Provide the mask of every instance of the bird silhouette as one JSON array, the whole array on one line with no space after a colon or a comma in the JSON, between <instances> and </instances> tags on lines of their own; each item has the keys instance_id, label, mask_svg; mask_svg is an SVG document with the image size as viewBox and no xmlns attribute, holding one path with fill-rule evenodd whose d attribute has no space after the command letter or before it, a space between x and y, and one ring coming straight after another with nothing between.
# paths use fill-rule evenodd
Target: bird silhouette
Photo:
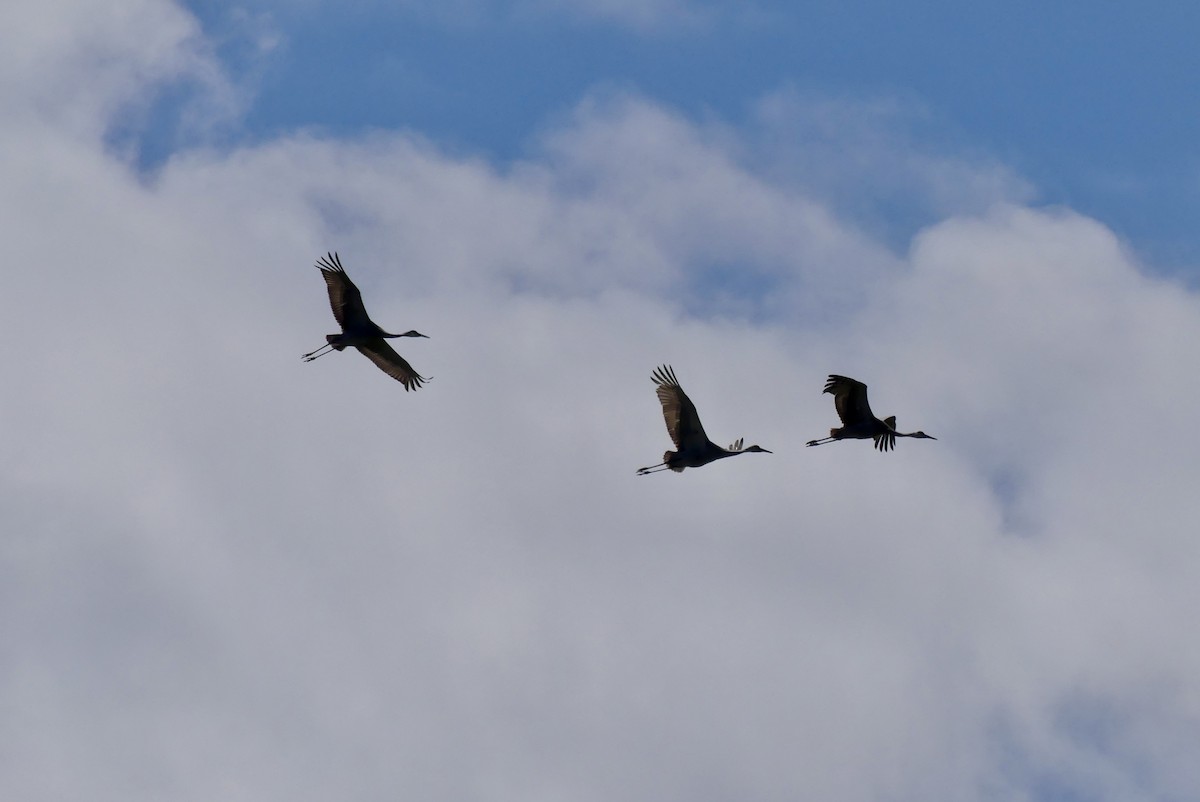
<instances>
[{"instance_id":1,"label":"bird silhouette","mask_svg":"<svg viewBox=\"0 0 1200 802\"><path fill-rule=\"evenodd\" d=\"M329 353L325 348L340 351L349 346L353 346L387 374L402 383L407 391L417 389L430 379L421 376L386 342L384 338L417 337L428 337L414 330L399 334L387 333L370 319L363 303L361 293L345 272L336 253L329 253L315 264L320 270L327 286L331 309L342 330L340 334L326 335L327 344L301 357L307 362Z\"/></svg>"},{"instance_id":2,"label":"bird silhouette","mask_svg":"<svg viewBox=\"0 0 1200 802\"><path fill-rule=\"evenodd\" d=\"M694 405L683 390L669 365L663 365L652 372L652 380L657 385L656 393L662 406L664 418L669 434L678 451L665 451L662 463L638 469L637 474L644 475L669 469L673 471L680 472L689 467L700 467L716 460L750 452L773 453L756 445L743 448L741 437L727 449L715 445L706 435Z\"/></svg>"},{"instance_id":3,"label":"bird silhouette","mask_svg":"<svg viewBox=\"0 0 1200 802\"><path fill-rule=\"evenodd\" d=\"M892 416L882 420L874 416L868 402L866 384L844 376L830 374L823 392L833 394L837 412L843 424L841 428L832 428L829 437L809 441L806 446L814 446L843 439L873 439L875 448L882 452L895 448L895 437L908 437L924 439L937 439L921 431L902 433L895 430L896 418Z\"/></svg>"}]
</instances>

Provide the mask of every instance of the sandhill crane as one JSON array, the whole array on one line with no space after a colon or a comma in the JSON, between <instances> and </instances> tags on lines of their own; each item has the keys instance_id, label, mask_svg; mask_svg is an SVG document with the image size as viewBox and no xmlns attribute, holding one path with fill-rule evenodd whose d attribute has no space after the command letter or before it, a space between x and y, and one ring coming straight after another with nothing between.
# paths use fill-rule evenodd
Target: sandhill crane
<instances>
[{"instance_id":1,"label":"sandhill crane","mask_svg":"<svg viewBox=\"0 0 1200 802\"><path fill-rule=\"evenodd\" d=\"M421 376L386 342L384 338L415 337L427 337L414 330L399 334L387 333L370 319L365 309L360 292L345 272L336 253L330 253L316 262L327 285L332 312L342 329L342 334L328 334L326 345L301 357L306 361L311 361L330 352L327 348L340 351L349 346L353 346L389 375L402 383L407 391L416 389L429 379Z\"/></svg>"},{"instance_id":2,"label":"sandhill crane","mask_svg":"<svg viewBox=\"0 0 1200 802\"><path fill-rule=\"evenodd\" d=\"M805 445L814 446L842 439L873 439L875 448L883 452L895 448L895 437L909 437L925 439L937 439L920 431L909 433L902 433L895 430L896 418L892 416L882 420L875 417L870 408L867 396L867 385L847 377L830 374L823 392L833 394L837 412L843 424L842 428L832 428L829 437L810 441Z\"/></svg>"},{"instance_id":3,"label":"sandhill crane","mask_svg":"<svg viewBox=\"0 0 1200 802\"><path fill-rule=\"evenodd\" d=\"M642 475L669 469L678 473L689 467L699 467L719 459L749 452L773 453L756 445L743 448L741 437L727 449L721 448L708 439L699 418L695 407L678 383L672 368L665 364L653 372L652 379L657 386L656 393L661 403L667 430L678 451L665 451L662 463L638 469L637 474Z\"/></svg>"}]
</instances>

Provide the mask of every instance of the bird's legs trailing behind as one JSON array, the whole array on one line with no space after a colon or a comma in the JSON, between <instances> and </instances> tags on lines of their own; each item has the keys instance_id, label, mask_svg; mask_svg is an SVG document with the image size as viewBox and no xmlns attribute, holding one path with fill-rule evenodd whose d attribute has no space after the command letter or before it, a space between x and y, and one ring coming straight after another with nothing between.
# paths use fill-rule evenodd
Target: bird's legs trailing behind
<instances>
[{"instance_id":1,"label":"bird's legs trailing behind","mask_svg":"<svg viewBox=\"0 0 1200 802\"><path fill-rule=\"evenodd\" d=\"M321 347L312 352L302 355L303 361L311 361L334 350L342 351L345 346L339 343L343 335L327 335L327 343ZM405 335L393 335L396 336L407 336ZM326 351L327 347L331 351Z\"/></svg>"},{"instance_id":2,"label":"bird's legs trailing behind","mask_svg":"<svg viewBox=\"0 0 1200 802\"><path fill-rule=\"evenodd\" d=\"M677 467L671 467L671 459L676 456L677 452L669 450L663 454L663 462L650 466L638 469L636 475L645 475L666 470L674 470L679 473L683 468Z\"/></svg>"},{"instance_id":3,"label":"bird's legs trailing behind","mask_svg":"<svg viewBox=\"0 0 1200 802\"><path fill-rule=\"evenodd\" d=\"M840 439L831 433L829 437L812 440L807 442L805 446L814 446L824 444Z\"/></svg>"}]
</instances>

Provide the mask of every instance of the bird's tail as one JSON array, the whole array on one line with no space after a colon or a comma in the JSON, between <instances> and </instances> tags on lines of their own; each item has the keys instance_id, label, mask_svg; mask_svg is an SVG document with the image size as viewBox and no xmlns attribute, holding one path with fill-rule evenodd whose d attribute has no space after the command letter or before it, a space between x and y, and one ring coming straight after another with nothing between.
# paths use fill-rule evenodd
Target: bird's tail
<instances>
[{"instance_id":1,"label":"bird's tail","mask_svg":"<svg viewBox=\"0 0 1200 802\"><path fill-rule=\"evenodd\" d=\"M333 348L338 351L343 350L346 346L341 343L342 335L340 334L326 334L327 343Z\"/></svg>"}]
</instances>

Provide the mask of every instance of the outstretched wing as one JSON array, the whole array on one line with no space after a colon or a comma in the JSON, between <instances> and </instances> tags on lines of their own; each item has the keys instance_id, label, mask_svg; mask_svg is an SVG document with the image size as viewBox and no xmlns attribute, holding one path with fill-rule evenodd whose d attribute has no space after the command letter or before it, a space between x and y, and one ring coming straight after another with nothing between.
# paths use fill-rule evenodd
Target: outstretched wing
<instances>
[{"instance_id":1,"label":"outstretched wing","mask_svg":"<svg viewBox=\"0 0 1200 802\"><path fill-rule=\"evenodd\" d=\"M868 403L867 390L867 385L856 380L843 376L830 374L823 392L834 394L836 410L844 426L851 426L867 422L875 418Z\"/></svg>"},{"instance_id":2,"label":"outstretched wing","mask_svg":"<svg viewBox=\"0 0 1200 802\"><path fill-rule=\"evenodd\" d=\"M653 372L652 379L657 386L656 393L662 406L664 418L668 432L677 449L686 450L692 447L700 447L708 441L694 405L680 386L671 366L663 365Z\"/></svg>"},{"instance_id":3,"label":"outstretched wing","mask_svg":"<svg viewBox=\"0 0 1200 802\"><path fill-rule=\"evenodd\" d=\"M329 253L315 264L321 271L327 285L331 308L336 320L343 330L360 330L370 323L362 299L361 293L345 272L336 253Z\"/></svg>"},{"instance_id":4,"label":"outstretched wing","mask_svg":"<svg viewBox=\"0 0 1200 802\"><path fill-rule=\"evenodd\" d=\"M882 421L887 430L873 437L875 448L883 452L894 449L895 445L895 431L896 419L894 415Z\"/></svg>"},{"instance_id":5,"label":"outstretched wing","mask_svg":"<svg viewBox=\"0 0 1200 802\"><path fill-rule=\"evenodd\" d=\"M366 344L356 346L358 350L391 377L401 382L407 391L420 388L429 378L420 376L405 359L400 356L383 338L372 339Z\"/></svg>"}]
</instances>

